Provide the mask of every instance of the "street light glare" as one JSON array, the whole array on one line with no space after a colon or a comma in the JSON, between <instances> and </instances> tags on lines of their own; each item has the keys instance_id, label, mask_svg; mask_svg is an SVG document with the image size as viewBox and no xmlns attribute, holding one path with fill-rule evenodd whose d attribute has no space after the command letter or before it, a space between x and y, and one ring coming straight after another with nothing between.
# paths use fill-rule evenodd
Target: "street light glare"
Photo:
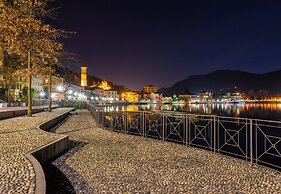
<instances>
[{"instance_id":1,"label":"street light glare","mask_svg":"<svg viewBox=\"0 0 281 194\"><path fill-rule=\"evenodd\" d=\"M39 94L40 97L44 97L45 96L45 92L41 91Z\"/></svg>"},{"instance_id":2,"label":"street light glare","mask_svg":"<svg viewBox=\"0 0 281 194\"><path fill-rule=\"evenodd\" d=\"M60 85L58 87L57 85L57 89L60 93L61 92L64 90L64 87Z\"/></svg>"}]
</instances>

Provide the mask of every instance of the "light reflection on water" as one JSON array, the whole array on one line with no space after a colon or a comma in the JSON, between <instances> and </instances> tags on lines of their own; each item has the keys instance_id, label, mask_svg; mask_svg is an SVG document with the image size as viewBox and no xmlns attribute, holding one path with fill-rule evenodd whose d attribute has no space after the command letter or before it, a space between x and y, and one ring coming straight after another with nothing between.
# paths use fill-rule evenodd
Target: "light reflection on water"
<instances>
[{"instance_id":1,"label":"light reflection on water","mask_svg":"<svg viewBox=\"0 0 281 194\"><path fill-rule=\"evenodd\" d=\"M153 111L158 110L173 111L177 111L190 113L205 114L214 114L222 116L226 116L245 117L263 119L277 120L281 121L281 104L271 103L273 104L267 103L261 104L255 103L251 104L247 103L245 104L202 104L172 105L168 104L162 105L163 104L136 105L118 106L116 105L103 107L103 111Z\"/></svg>"}]
</instances>

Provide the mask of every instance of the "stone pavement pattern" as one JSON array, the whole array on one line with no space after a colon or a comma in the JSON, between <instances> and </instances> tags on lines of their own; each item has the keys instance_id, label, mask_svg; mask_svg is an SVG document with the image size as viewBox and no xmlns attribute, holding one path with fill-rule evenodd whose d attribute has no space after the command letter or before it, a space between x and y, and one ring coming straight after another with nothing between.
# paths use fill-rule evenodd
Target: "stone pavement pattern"
<instances>
[{"instance_id":1,"label":"stone pavement pattern","mask_svg":"<svg viewBox=\"0 0 281 194\"><path fill-rule=\"evenodd\" d=\"M264 167L254 165L252 168L248 162L241 160L199 149L162 141L114 132L99 128L94 120L88 111L77 111L62 125L57 130L58 133L68 134L71 140L80 141L83 145L65 158L60 158L53 163L70 179L77 193L182 193L281 193L281 173L277 171ZM82 190L79 180L85 180L91 189Z\"/></svg>"},{"instance_id":2,"label":"stone pavement pattern","mask_svg":"<svg viewBox=\"0 0 281 194\"><path fill-rule=\"evenodd\" d=\"M36 128L38 125L69 110L70 109L55 109L52 113L46 112L35 114L31 117L23 116L0 121L0 193L22 193L20 194L29 193L34 193L35 189L35 180L36 176L32 165L30 161L25 157L25 153L31 151L49 143L59 138L61 135L46 133L41 131Z\"/></svg>"}]
</instances>

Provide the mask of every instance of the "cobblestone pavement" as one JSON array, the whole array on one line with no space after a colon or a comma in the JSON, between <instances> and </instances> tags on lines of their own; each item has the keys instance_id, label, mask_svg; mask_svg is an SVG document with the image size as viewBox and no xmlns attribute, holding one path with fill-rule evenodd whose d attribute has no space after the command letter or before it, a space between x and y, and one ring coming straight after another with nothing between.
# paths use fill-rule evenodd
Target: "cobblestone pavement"
<instances>
[{"instance_id":1,"label":"cobblestone pavement","mask_svg":"<svg viewBox=\"0 0 281 194\"><path fill-rule=\"evenodd\" d=\"M80 141L82 146L66 157L60 158L53 163L70 179L77 193L281 193L281 173L272 169L255 165L251 167L249 162L214 153L201 149L186 147L182 145L136 136L113 132L98 127L88 111L79 111L74 114L62 125L57 130L58 133L68 134L71 140L78 142ZM88 184L91 188L83 187L79 186Z\"/></svg>"},{"instance_id":2,"label":"cobblestone pavement","mask_svg":"<svg viewBox=\"0 0 281 194\"><path fill-rule=\"evenodd\" d=\"M35 173L32 165L30 161L26 158L24 154L46 144L51 142L59 137L59 135L55 134L54 135L42 132L36 128L39 124L61 114L70 109L55 109L52 113L46 112L35 114L31 117L23 116L0 121L0 193L18 193L22 194L27 193L34 193L35 187Z\"/></svg>"}]
</instances>

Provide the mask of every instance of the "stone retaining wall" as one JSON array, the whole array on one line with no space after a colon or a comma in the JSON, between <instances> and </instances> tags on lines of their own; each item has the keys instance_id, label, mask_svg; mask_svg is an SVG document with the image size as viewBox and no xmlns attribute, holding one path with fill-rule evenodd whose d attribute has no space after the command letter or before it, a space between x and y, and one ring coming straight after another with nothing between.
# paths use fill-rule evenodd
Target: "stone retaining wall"
<instances>
[{"instance_id":1,"label":"stone retaining wall","mask_svg":"<svg viewBox=\"0 0 281 194\"><path fill-rule=\"evenodd\" d=\"M69 139L67 135L60 135L63 136L59 139L41 147L26 154L26 156L32 164L34 168L36 175L36 182L35 193L38 194L45 194L46 192L46 185L44 172L40 164L44 164L45 163L52 160L68 149L68 143ZM65 113L64 113L55 118L49 120L38 126L37 129L45 132L46 133L51 133L47 131L49 130L56 125L66 118L70 115L70 111Z\"/></svg>"}]
</instances>

